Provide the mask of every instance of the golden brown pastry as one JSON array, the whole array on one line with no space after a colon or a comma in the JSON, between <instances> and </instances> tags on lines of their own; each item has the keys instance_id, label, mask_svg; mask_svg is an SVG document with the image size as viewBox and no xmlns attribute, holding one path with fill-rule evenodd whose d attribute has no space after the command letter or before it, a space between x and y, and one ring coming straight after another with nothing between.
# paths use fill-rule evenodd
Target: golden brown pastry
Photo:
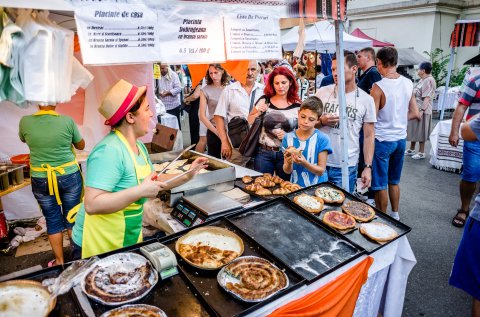
<instances>
[{"instance_id":1,"label":"golden brown pastry","mask_svg":"<svg viewBox=\"0 0 480 317\"><path fill-rule=\"evenodd\" d=\"M272 192L269 190L265 188L263 188L258 190L254 193L258 195L265 196L272 195Z\"/></svg>"},{"instance_id":2,"label":"golden brown pastry","mask_svg":"<svg viewBox=\"0 0 480 317\"><path fill-rule=\"evenodd\" d=\"M270 180L273 178L273 175L269 173L264 173L263 176L263 178Z\"/></svg>"},{"instance_id":3,"label":"golden brown pastry","mask_svg":"<svg viewBox=\"0 0 480 317\"><path fill-rule=\"evenodd\" d=\"M244 188L248 191L256 192L257 191L261 189L263 189L263 187L259 184L253 183L255 184L252 184L248 185Z\"/></svg>"},{"instance_id":4,"label":"golden brown pastry","mask_svg":"<svg viewBox=\"0 0 480 317\"><path fill-rule=\"evenodd\" d=\"M302 189L302 187L300 185L291 183L286 185L282 188L284 188L292 192Z\"/></svg>"},{"instance_id":5,"label":"golden brown pastry","mask_svg":"<svg viewBox=\"0 0 480 317\"><path fill-rule=\"evenodd\" d=\"M254 182L256 183L260 183L266 181L267 179L263 177L257 177Z\"/></svg>"},{"instance_id":6,"label":"golden brown pastry","mask_svg":"<svg viewBox=\"0 0 480 317\"><path fill-rule=\"evenodd\" d=\"M290 146L286 148L285 153L289 154L290 155L294 154L295 155L301 157L302 155L302 151L298 149L293 146Z\"/></svg>"},{"instance_id":7,"label":"golden brown pastry","mask_svg":"<svg viewBox=\"0 0 480 317\"><path fill-rule=\"evenodd\" d=\"M247 175L247 176L242 177L242 182L246 184L250 183L254 180L253 179L252 177Z\"/></svg>"},{"instance_id":8,"label":"golden brown pastry","mask_svg":"<svg viewBox=\"0 0 480 317\"><path fill-rule=\"evenodd\" d=\"M285 195L290 193L291 192L287 189L283 188L278 188L273 191L274 196L275 195Z\"/></svg>"},{"instance_id":9,"label":"golden brown pastry","mask_svg":"<svg viewBox=\"0 0 480 317\"><path fill-rule=\"evenodd\" d=\"M284 187L291 185L292 183L288 181L284 181L280 183L280 187L282 188L286 188Z\"/></svg>"},{"instance_id":10,"label":"golden brown pastry","mask_svg":"<svg viewBox=\"0 0 480 317\"><path fill-rule=\"evenodd\" d=\"M274 176L271 180L272 181L276 184L281 184L284 180L278 176Z\"/></svg>"},{"instance_id":11,"label":"golden brown pastry","mask_svg":"<svg viewBox=\"0 0 480 317\"><path fill-rule=\"evenodd\" d=\"M265 180L258 183L259 184L264 187L267 188L274 187L276 184L273 182L269 180Z\"/></svg>"},{"instance_id":12,"label":"golden brown pastry","mask_svg":"<svg viewBox=\"0 0 480 317\"><path fill-rule=\"evenodd\" d=\"M293 200L296 204L300 206L309 212L315 214L321 212L323 208L324 204L323 200L320 198L315 196L311 196L306 194L301 194L296 196L295 196Z\"/></svg>"}]
</instances>

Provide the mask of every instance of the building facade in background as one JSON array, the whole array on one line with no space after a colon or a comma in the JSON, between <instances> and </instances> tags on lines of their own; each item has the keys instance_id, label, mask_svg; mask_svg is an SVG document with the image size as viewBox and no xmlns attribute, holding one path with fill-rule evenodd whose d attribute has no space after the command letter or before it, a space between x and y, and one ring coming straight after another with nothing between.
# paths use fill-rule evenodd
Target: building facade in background
<instances>
[{"instance_id":1,"label":"building facade in background","mask_svg":"<svg viewBox=\"0 0 480 317\"><path fill-rule=\"evenodd\" d=\"M480 20L480 0L356 0L348 0L347 8L348 16L348 31L350 32L356 28L360 28L366 34L381 41L386 41L394 44L398 48L406 48L413 47L416 51L421 53L425 51L430 52L437 48L443 49L445 54L450 54L449 42L456 20ZM479 47L457 47L454 68L461 68L464 62L480 53Z\"/></svg>"}]
</instances>

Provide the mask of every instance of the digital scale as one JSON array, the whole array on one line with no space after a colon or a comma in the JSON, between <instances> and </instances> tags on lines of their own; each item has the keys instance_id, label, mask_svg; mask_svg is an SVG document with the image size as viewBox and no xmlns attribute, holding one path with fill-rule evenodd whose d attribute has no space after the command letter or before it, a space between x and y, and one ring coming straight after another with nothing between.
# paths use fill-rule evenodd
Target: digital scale
<instances>
[{"instance_id":1,"label":"digital scale","mask_svg":"<svg viewBox=\"0 0 480 317\"><path fill-rule=\"evenodd\" d=\"M213 216L217 216L226 212L242 208L242 204L216 191L212 190L193 195L182 197L173 207L173 211L171 212L171 216L187 228L198 225L206 221L206 219Z\"/></svg>"},{"instance_id":2,"label":"digital scale","mask_svg":"<svg viewBox=\"0 0 480 317\"><path fill-rule=\"evenodd\" d=\"M145 257L148 258L159 274L161 279L164 280L177 274L178 274L176 255L167 247L159 242L156 242L139 248L140 250Z\"/></svg>"}]
</instances>

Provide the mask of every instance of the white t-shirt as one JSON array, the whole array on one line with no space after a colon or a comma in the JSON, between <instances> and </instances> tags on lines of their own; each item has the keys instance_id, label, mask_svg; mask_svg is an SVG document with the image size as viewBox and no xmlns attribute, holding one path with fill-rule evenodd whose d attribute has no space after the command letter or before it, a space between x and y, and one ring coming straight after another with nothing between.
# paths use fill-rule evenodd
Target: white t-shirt
<instances>
[{"instance_id":1,"label":"white t-shirt","mask_svg":"<svg viewBox=\"0 0 480 317\"><path fill-rule=\"evenodd\" d=\"M357 90L346 94L346 102L347 106L346 110L348 123L348 154L349 166L355 166L358 161L360 149L359 142L359 133L365 122L370 123L376 123L376 117L375 106L373 98L361 89L357 88ZM336 167L341 167L341 157L340 128L340 124L334 127L323 126L320 130L328 135L330 138L333 153L328 156L327 162L327 166ZM339 104L336 86L334 84L320 88L315 95L322 101L324 109L323 113L331 113L339 115Z\"/></svg>"}]
</instances>

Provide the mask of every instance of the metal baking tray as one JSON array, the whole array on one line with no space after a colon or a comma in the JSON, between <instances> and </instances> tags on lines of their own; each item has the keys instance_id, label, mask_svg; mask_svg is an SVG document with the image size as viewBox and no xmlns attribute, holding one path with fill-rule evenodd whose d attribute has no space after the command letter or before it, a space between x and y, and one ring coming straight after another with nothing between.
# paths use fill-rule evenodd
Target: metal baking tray
<instances>
[{"instance_id":1,"label":"metal baking tray","mask_svg":"<svg viewBox=\"0 0 480 317\"><path fill-rule=\"evenodd\" d=\"M244 246L244 251L243 256L255 256L267 259L269 261L285 272L289 280L289 286L273 296L261 302L253 303L240 300L231 294L227 292L218 284L217 279L218 270L205 270L199 269L190 265L177 254L178 265L180 269L187 277L193 287L208 304L210 308L214 310L217 315L222 316L242 316L251 313L260 307L269 303L304 284L304 279L298 274L249 237L229 223L224 217L207 225L211 226L215 226L228 229L237 234L243 240ZM180 235L176 234L162 239L161 242L166 245L175 252L175 244ZM203 224L195 228L204 226Z\"/></svg>"},{"instance_id":2,"label":"metal baking tray","mask_svg":"<svg viewBox=\"0 0 480 317\"><path fill-rule=\"evenodd\" d=\"M241 179L237 179L236 181L235 179L235 186L241 189L245 192L262 200L267 201L280 197L285 195L268 195L266 196L258 195L254 192L246 190L245 187L253 183L254 182L252 182L248 184L243 183ZM281 185L277 184L273 187L270 188L266 188L272 191L278 188L280 188L280 186ZM252 177L254 179L258 177Z\"/></svg>"},{"instance_id":3,"label":"metal baking tray","mask_svg":"<svg viewBox=\"0 0 480 317\"><path fill-rule=\"evenodd\" d=\"M243 212L239 212L226 217L231 223L249 236L300 275L310 283L324 276L364 254L364 250L357 245L347 240L340 234L328 228L316 220L309 217L285 197L281 197L251 208Z\"/></svg>"},{"instance_id":4,"label":"metal baking tray","mask_svg":"<svg viewBox=\"0 0 480 317\"><path fill-rule=\"evenodd\" d=\"M371 222L378 222L383 223L393 228L399 235L395 238L388 242L380 244L367 238L358 231L360 230L353 230L343 235L348 241L352 242L366 250L369 255L374 252L411 231L412 228L398 221L374 207L371 207L375 210L376 216ZM321 221L326 211L331 211L333 210L342 211L341 207L343 203L353 200L354 201L361 201L346 191L332 183L328 182L323 183L311 186L285 196L293 203L293 197L303 193L310 195L314 195L316 189L325 186L334 188L343 192L345 196L345 201L341 204L325 204L325 208L321 213L314 215L305 210L299 206L298 207L303 211L306 216L319 221L324 226L329 227Z\"/></svg>"},{"instance_id":5,"label":"metal baking tray","mask_svg":"<svg viewBox=\"0 0 480 317\"><path fill-rule=\"evenodd\" d=\"M183 196L196 194L208 190L214 190L221 192L229 190L234 188L234 181L236 176L235 171L235 167L225 162L210 156L193 151L188 151L182 155L180 159L187 159L189 163L198 157L205 157L209 159L208 168L209 172L204 174L198 174L187 183L171 189L165 193L165 197L162 197L162 200L168 201L171 206ZM152 163L161 163L171 161L182 152L180 150L175 152L167 152L152 154L150 156Z\"/></svg>"},{"instance_id":6,"label":"metal baking tray","mask_svg":"<svg viewBox=\"0 0 480 317\"><path fill-rule=\"evenodd\" d=\"M72 291L66 293L57 297L56 307L50 312L49 316L64 316L66 315L74 317L80 317L84 315ZM22 276L16 277L11 280L22 279L33 280L40 282L48 278L55 278L59 276L64 269L60 266L55 266L48 268L30 273Z\"/></svg>"}]
</instances>

